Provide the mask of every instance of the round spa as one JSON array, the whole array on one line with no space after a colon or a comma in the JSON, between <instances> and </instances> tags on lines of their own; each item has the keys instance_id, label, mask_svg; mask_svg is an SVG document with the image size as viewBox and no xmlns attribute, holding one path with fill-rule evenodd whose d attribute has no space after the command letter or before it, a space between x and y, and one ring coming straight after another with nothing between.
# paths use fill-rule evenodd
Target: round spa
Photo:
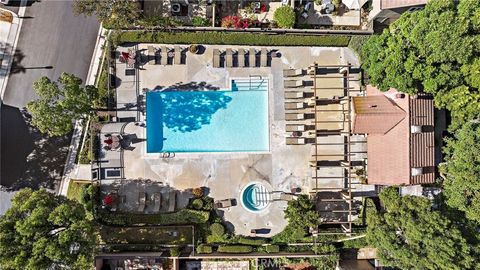
<instances>
[{"instance_id":1,"label":"round spa","mask_svg":"<svg viewBox=\"0 0 480 270\"><path fill-rule=\"evenodd\" d=\"M253 182L245 186L242 190L240 196L242 206L247 210L251 212L259 212L267 208L269 204L271 199L269 190L262 184L257 182Z\"/></svg>"}]
</instances>

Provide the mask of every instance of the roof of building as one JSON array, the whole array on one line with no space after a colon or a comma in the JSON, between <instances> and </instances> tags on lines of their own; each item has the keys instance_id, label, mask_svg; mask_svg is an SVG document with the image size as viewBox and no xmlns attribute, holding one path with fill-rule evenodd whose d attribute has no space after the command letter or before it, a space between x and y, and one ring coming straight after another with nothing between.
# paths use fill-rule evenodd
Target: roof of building
<instances>
[{"instance_id":1,"label":"roof of building","mask_svg":"<svg viewBox=\"0 0 480 270\"><path fill-rule=\"evenodd\" d=\"M408 7L413 6L422 5L426 4L428 0L381 0L381 4L380 8L383 9L390 9L404 7Z\"/></svg>"},{"instance_id":2,"label":"roof of building","mask_svg":"<svg viewBox=\"0 0 480 270\"><path fill-rule=\"evenodd\" d=\"M367 133L368 180L368 184L378 184L391 185L433 183L435 179L434 167L435 163L434 154L434 130L426 130L420 133L411 134L411 126L422 126L425 130L434 125L434 115L433 100L424 96L413 96L404 95L400 97L398 90L392 89L384 93L372 86L367 86L367 95L364 102L354 101L354 106L361 104L360 110L356 109L354 122L359 121L358 129ZM363 112L369 112L376 108L381 108L380 112L371 114L383 114L383 116L376 116L372 118ZM423 174L412 176L412 168L423 168ZM374 101L382 101L382 106L372 107L365 106ZM356 130L357 124L354 124L354 133ZM406 113L400 117L402 111ZM375 128L376 124L382 128ZM392 104L385 103L384 99Z\"/></svg>"},{"instance_id":3,"label":"roof of building","mask_svg":"<svg viewBox=\"0 0 480 270\"><path fill-rule=\"evenodd\" d=\"M375 95L377 96L357 97L353 97L354 112L353 133L378 134L385 134L397 125L402 120L406 117L406 112L383 95Z\"/></svg>"}]
</instances>

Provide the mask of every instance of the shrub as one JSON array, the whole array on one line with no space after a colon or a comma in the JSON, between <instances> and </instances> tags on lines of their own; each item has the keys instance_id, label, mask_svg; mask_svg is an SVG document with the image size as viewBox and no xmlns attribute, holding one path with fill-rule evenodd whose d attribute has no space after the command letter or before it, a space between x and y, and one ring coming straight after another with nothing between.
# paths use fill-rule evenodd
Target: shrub
<instances>
[{"instance_id":1,"label":"shrub","mask_svg":"<svg viewBox=\"0 0 480 270\"><path fill-rule=\"evenodd\" d=\"M268 253L278 253L280 251L280 247L277 245L269 245L265 246L265 251Z\"/></svg>"},{"instance_id":2,"label":"shrub","mask_svg":"<svg viewBox=\"0 0 480 270\"><path fill-rule=\"evenodd\" d=\"M178 257L181 253L181 252L180 248L176 247L174 247L170 249L170 253L171 257Z\"/></svg>"},{"instance_id":3,"label":"shrub","mask_svg":"<svg viewBox=\"0 0 480 270\"><path fill-rule=\"evenodd\" d=\"M193 16L192 19L192 25L198 27L205 26L209 26L210 24L210 20L206 18L199 16Z\"/></svg>"},{"instance_id":4,"label":"shrub","mask_svg":"<svg viewBox=\"0 0 480 270\"><path fill-rule=\"evenodd\" d=\"M331 244L326 244L324 245L320 244L316 244L318 245L314 245L311 250L318 254L330 254L335 252L336 250L335 246Z\"/></svg>"},{"instance_id":5,"label":"shrub","mask_svg":"<svg viewBox=\"0 0 480 270\"><path fill-rule=\"evenodd\" d=\"M196 198L200 198L204 196L204 193L202 188L200 187L192 189L192 195Z\"/></svg>"},{"instance_id":6,"label":"shrub","mask_svg":"<svg viewBox=\"0 0 480 270\"><path fill-rule=\"evenodd\" d=\"M294 25L296 20L296 16L294 11L292 7L288 6L283 6L275 10L274 15L274 19L279 27L284 28L292 28Z\"/></svg>"},{"instance_id":7,"label":"shrub","mask_svg":"<svg viewBox=\"0 0 480 270\"><path fill-rule=\"evenodd\" d=\"M266 244L267 241L265 239L261 238L256 239L252 238L240 237L237 242L240 244L255 246L259 246L265 244Z\"/></svg>"},{"instance_id":8,"label":"shrub","mask_svg":"<svg viewBox=\"0 0 480 270\"><path fill-rule=\"evenodd\" d=\"M192 208L193 208L197 210L198 210L202 209L203 205L203 201L200 199L194 199L192 202Z\"/></svg>"},{"instance_id":9,"label":"shrub","mask_svg":"<svg viewBox=\"0 0 480 270\"><path fill-rule=\"evenodd\" d=\"M299 35L285 35L257 34L234 32L156 32L154 33L146 31L129 31L127 32L120 32L112 36L112 41L117 44L129 42L150 43L181 44L203 44L238 45L276 46L313 46L336 47L346 47L351 37L338 35L313 36Z\"/></svg>"},{"instance_id":10,"label":"shrub","mask_svg":"<svg viewBox=\"0 0 480 270\"><path fill-rule=\"evenodd\" d=\"M195 44L191 44L193 45L190 45L189 49L190 53L195 54L198 52L199 48L199 46Z\"/></svg>"},{"instance_id":11,"label":"shrub","mask_svg":"<svg viewBox=\"0 0 480 270\"><path fill-rule=\"evenodd\" d=\"M213 223L210 227L210 231L212 235L217 236L221 236L225 234L225 230L224 226L220 223Z\"/></svg>"},{"instance_id":12,"label":"shrub","mask_svg":"<svg viewBox=\"0 0 480 270\"><path fill-rule=\"evenodd\" d=\"M219 246L217 251L221 253L250 253L254 250L253 249L251 246L237 245L232 245L228 246L226 245L222 245L224 246Z\"/></svg>"},{"instance_id":13,"label":"shrub","mask_svg":"<svg viewBox=\"0 0 480 270\"><path fill-rule=\"evenodd\" d=\"M151 225L182 225L199 224L207 222L210 214L209 212L189 209L183 209L173 213L151 214L120 213L114 213L99 209L96 217L98 222L105 225L120 226L142 225L146 224Z\"/></svg>"},{"instance_id":14,"label":"shrub","mask_svg":"<svg viewBox=\"0 0 480 270\"><path fill-rule=\"evenodd\" d=\"M202 254L209 254L213 252L212 246L202 244L198 246L197 245L196 251L197 253Z\"/></svg>"}]
</instances>

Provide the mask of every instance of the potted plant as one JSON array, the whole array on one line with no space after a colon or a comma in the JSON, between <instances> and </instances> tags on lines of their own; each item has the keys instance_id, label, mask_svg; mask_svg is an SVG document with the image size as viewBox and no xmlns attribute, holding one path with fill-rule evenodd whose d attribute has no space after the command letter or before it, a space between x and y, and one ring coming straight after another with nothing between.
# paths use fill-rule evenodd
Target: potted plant
<instances>
[{"instance_id":1,"label":"potted plant","mask_svg":"<svg viewBox=\"0 0 480 270\"><path fill-rule=\"evenodd\" d=\"M190 45L189 49L190 53L195 54L197 54L199 51L199 45L195 44L191 44L193 45Z\"/></svg>"}]
</instances>

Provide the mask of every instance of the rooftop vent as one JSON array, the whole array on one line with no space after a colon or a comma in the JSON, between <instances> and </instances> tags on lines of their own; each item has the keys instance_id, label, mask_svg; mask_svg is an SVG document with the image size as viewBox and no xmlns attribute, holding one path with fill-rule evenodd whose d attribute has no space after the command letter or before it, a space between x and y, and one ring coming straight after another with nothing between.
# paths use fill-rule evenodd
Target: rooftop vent
<instances>
[{"instance_id":1,"label":"rooftop vent","mask_svg":"<svg viewBox=\"0 0 480 270\"><path fill-rule=\"evenodd\" d=\"M422 133L422 126L416 125L412 125L411 128L411 133L414 134Z\"/></svg>"},{"instance_id":2,"label":"rooftop vent","mask_svg":"<svg viewBox=\"0 0 480 270\"><path fill-rule=\"evenodd\" d=\"M421 167L415 167L411 168L411 175L414 176L418 176L423 174L423 168Z\"/></svg>"}]
</instances>

